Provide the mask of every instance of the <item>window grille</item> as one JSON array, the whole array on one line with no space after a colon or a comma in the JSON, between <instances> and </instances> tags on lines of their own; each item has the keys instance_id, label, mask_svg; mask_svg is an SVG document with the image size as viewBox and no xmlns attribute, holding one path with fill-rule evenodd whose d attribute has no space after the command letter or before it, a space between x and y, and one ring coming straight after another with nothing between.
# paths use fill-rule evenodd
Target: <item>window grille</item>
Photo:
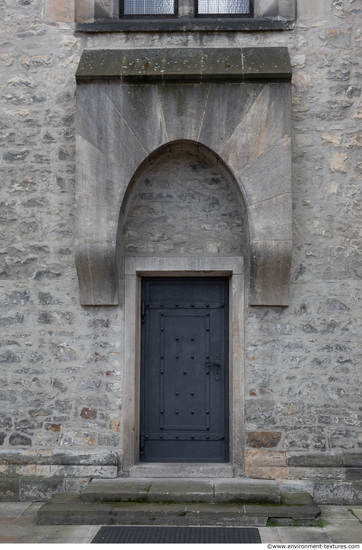
<instances>
[{"instance_id":1,"label":"window grille","mask_svg":"<svg viewBox=\"0 0 362 550\"><path fill-rule=\"evenodd\" d=\"M176 4L175 0L123 0L121 3L121 14L126 16L137 15L174 15L176 11Z\"/></svg>"},{"instance_id":2,"label":"window grille","mask_svg":"<svg viewBox=\"0 0 362 550\"><path fill-rule=\"evenodd\" d=\"M189 0L120 0L120 15L124 17L140 17L144 16L163 17L168 17L177 16L179 7L187 11L190 7ZM190 16L209 17L225 16L244 17L251 17L253 14L253 0L194 0L194 6L190 12Z\"/></svg>"},{"instance_id":3,"label":"window grille","mask_svg":"<svg viewBox=\"0 0 362 550\"><path fill-rule=\"evenodd\" d=\"M251 0L197 0L197 14L200 15L249 15L251 11Z\"/></svg>"}]
</instances>

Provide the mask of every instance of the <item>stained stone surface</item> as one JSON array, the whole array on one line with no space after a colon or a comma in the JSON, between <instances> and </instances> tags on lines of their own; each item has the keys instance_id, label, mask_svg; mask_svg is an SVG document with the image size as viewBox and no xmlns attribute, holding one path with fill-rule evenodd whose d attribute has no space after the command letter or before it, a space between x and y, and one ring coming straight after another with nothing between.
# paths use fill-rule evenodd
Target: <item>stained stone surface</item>
<instances>
[{"instance_id":1,"label":"stained stone surface","mask_svg":"<svg viewBox=\"0 0 362 550\"><path fill-rule=\"evenodd\" d=\"M293 70L291 90L291 142L292 240L254 241L255 253L274 246L291 258L290 306L245 306L245 354L239 358L245 381L239 397L245 400L245 422L240 429L242 439L247 432L282 433L277 448L246 448L253 451L286 451L283 475L318 482L321 501L332 498L359 499L353 484L360 462L345 462L346 455L362 455L361 376L361 185L362 109L361 30L355 21L361 16L359 2L298 2L298 20L289 30L210 31L75 33L74 6L70 0L17 2L2 0L0 4L0 30L3 45L0 57L0 155L3 170L0 197L1 264L0 269L0 454L18 456L18 462L0 462L1 488L8 478L8 499L19 498L19 476L25 476L24 466L44 477L53 465L65 465L59 454L72 450L72 464L90 466L84 457L91 455L122 473L124 340L122 278L119 296L112 284L107 288L115 306L80 306L75 261L77 230L75 223L75 157L93 193L79 202L95 204L101 214L99 182L105 186L110 213L125 187L125 172L132 172L166 135L157 88L138 87L136 120L150 119L143 132L128 132L133 86L125 83L124 118L120 118L120 99L111 84L103 83L109 100L102 107L92 104L80 84L77 93L80 104L84 103L81 124L91 126L97 117L103 140L93 144L80 135L77 156L75 135L76 71L83 49L131 49L287 47ZM198 140L213 150L219 142L238 173L238 184L249 190L248 207L275 197L268 185L262 186L257 174L267 173L278 185L278 196L285 194L286 170L279 181L275 176L275 166L285 154L284 122L268 112L269 120L276 120L260 142L254 129L254 109L272 104L270 89L284 98L283 84L271 83L269 90L261 83L249 83L248 92L238 94L236 84L228 84L216 102L216 83L207 83L213 107L206 111ZM208 224L204 218L202 246L233 242L222 218L218 217ZM106 284L109 263L116 264L102 243L92 242L98 258L99 278ZM121 132L113 125L119 143L112 142L101 118L107 113L120 123ZM255 155L231 148L237 131L245 141L251 138ZM135 162L124 154L122 138L127 134L139 152ZM281 470L265 457L256 474L269 477ZM116 221L109 217L103 223L105 238L117 241ZM220 212L227 211L229 195L219 188ZM278 264L261 261L258 268L280 274ZM215 119L224 101L232 107L225 118ZM151 245L161 247L162 218ZM263 173L259 155L276 160ZM232 229L242 238L237 245L243 254L244 217L243 225ZM156 207L167 214L168 198L160 196ZM88 269L88 247L78 251ZM138 239L136 247L151 247L150 239ZM142 177L135 185L133 200L143 187ZM241 133L240 120L248 124L248 136ZM195 112L190 91L189 117ZM255 162L240 167L240 158ZM76 196L85 195L81 182ZM97 411L88 418L82 410ZM83 228L92 237L92 225ZM214 240L210 226L219 232ZM321 483L328 478L333 487ZM17 463L26 455L26 464Z\"/></svg>"}]
</instances>

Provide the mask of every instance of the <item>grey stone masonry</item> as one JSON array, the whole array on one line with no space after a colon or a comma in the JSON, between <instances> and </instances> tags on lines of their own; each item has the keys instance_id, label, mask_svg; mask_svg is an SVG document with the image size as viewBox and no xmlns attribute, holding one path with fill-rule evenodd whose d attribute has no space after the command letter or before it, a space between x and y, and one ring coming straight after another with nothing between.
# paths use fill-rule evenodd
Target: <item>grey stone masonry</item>
<instances>
[{"instance_id":1,"label":"grey stone masonry","mask_svg":"<svg viewBox=\"0 0 362 550\"><path fill-rule=\"evenodd\" d=\"M138 335L138 326L125 326L124 318L138 319L137 285L141 275L133 273L132 294L126 298L123 260L182 258L209 262L236 257L244 262L245 297L229 335L233 362L230 393L235 410L230 410L235 437L232 449L238 468L231 463L208 466L206 471L250 479L281 480L285 488L310 492L319 503L361 502L362 411L361 407L362 177L362 9L359 0L260 0L256 18L201 20L184 16L167 21L119 20L117 2L85 0L0 0L0 329L0 494L2 499L48 498L56 492L77 491L96 475L113 479L141 471L144 478L152 468L135 453L131 471L124 460L126 439L138 450L138 386L131 395L125 382L131 348L139 365L139 340L126 341L126 334ZM206 82L200 59L189 80L174 81L176 65L159 65L150 81L146 58L173 60L176 52L186 67L195 52L211 52ZM204 470L197 464L154 464L155 475L173 471L175 478L190 470L195 478ZM129 79L115 52L123 52L140 81ZM85 59L113 59L102 74L99 65L85 66ZM234 74L226 62L226 52L239 52ZM266 72L256 51L277 64ZM170 66L169 81L160 71ZM138 385L140 375L134 368L133 377Z\"/></svg>"}]
</instances>

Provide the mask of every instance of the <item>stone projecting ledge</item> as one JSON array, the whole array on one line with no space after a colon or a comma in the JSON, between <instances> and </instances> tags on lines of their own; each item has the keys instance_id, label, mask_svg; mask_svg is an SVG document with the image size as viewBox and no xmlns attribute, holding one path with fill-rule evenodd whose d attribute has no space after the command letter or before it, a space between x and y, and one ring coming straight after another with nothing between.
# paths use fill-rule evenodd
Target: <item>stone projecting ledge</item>
<instances>
[{"instance_id":1,"label":"stone projecting ledge","mask_svg":"<svg viewBox=\"0 0 362 550\"><path fill-rule=\"evenodd\" d=\"M77 70L76 77L78 83L86 82L94 80L117 80L142 82L159 81L234 81L238 82L249 81L290 81L292 74L288 51L286 47L276 47L272 48L256 48L184 49L159 49L121 50L109 49L84 51Z\"/></svg>"},{"instance_id":2,"label":"stone projecting ledge","mask_svg":"<svg viewBox=\"0 0 362 550\"><path fill-rule=\"evenodd\" d=\"M292 244L291 171L291 100L290 91L291 67L287 47L266 48L223 48L106 50L84 50L77 71L77 182L76 205L77 233L75 246L81 305L118 305L118 284L122 253L122 225L127 213L128 188L155 152L162 154L170 144L196 144L212 154L215 161L222 163L238 186L246 206L249 227L250 305L285 306L289 304L289 291Z\"/></svg>"}]
</instances>

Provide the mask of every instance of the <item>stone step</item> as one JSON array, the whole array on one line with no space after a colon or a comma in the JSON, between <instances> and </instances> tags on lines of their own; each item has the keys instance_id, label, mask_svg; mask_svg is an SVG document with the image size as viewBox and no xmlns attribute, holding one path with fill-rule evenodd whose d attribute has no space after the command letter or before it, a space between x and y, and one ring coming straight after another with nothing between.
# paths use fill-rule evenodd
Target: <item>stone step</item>
<instances>
[{"instance_id":1,"label":"stone step","mask_svg":"<svg viewBox=\"0 0 362 550\"><path fill-rule=\"evenodd\" d=\"M83 494L75 493L62 493L56 495L38 510L38 525L77 525L81 524L122 525L166 525L265 526L268 520L284 525L313 525L320 514L320 510L309 493L279 493L274 482L243 480L166 480L136 480L128 478L113 480L93 480ZM263 494L262 487L269 490Z\"/></svg>"},{"instance_id":2,"label":"stone step","mask_svg":"<svg viewBox=\"0 0 362 550\"><path fill-rule=\"evenodd\" d=\"M80 494L70 493L57 494L38 511L38 525L168 525L211 526L265 526L269 520L284 525L313 525L320 512L319 508L312 501L307 504L289 505L285 504L277 505L251 505L227 503L154 503L120 502L83 502Z\"/></svg>"},{"instance_id":3,"label":"stone step","mask_svg":"<svg viewBox=\"0 0 362 550\"><path fill-rule=\"evenodd\" d=\"M275 481L261 480L229 479L224 478L211 480L199 479L168 479L117 478L108 480L100 479L94 479L82 493L82 500L86 502L105 501L128 502L171 503L179 502L186 503L194 502L213 503L238 503L279 504L281 499L279 490Z\"/></svg>"}]
</instances>

